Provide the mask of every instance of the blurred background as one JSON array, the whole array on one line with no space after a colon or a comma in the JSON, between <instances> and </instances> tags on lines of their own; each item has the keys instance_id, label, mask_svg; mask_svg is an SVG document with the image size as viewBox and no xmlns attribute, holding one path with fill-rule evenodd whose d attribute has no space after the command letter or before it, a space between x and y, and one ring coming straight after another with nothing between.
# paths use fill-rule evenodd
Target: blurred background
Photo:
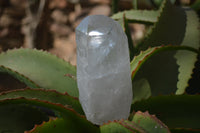
<instances>
[{"instance_id":1,"label":"blurred background","mask_svg":"<svg viewBox=\"0 0 200 133\"><path fill-rule=\"evenodd\" d=\"M46 50L69 62L73 65L76 65L76 52L75 33L75 29L84 17L91 15L100 14L110 16L114 13L124 10L128 10L136 7L135 4L136 0L0 0L0 52L10 49L23 47L26 48L33 48ZM137 8L144 9L157 9L162 0L138 0L137 5ZM133 40L137 40L142 38L145 30L145 26L140 24L130 24L131 34ZM192 4L196 0L172 0L178 5L188 5Z\"/></svg>"}]
</instances>

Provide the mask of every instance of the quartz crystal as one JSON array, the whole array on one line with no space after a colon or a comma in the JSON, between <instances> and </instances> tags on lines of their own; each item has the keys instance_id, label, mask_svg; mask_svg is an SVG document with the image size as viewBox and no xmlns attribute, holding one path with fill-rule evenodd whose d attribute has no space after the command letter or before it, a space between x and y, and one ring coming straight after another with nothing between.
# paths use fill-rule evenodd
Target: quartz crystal
<instances>
[{"instance_id":1,"label":"quartz crystal","mask_svg":"<svg viewBox=\"0 0 200 133\"><path fill-rule=\"evenodd\" d=\"M119 24L115 21L108 17L101 15L93 15L85 18L76 29L77 55L77 79L79 91L79 99L88 120L95 124L100 125L109 121L117 120L121 119L125 119L129 116L130 108L132 100L132 87L130 67L130 63L128 45L127 38L123 30Z\"/></svg>"}]
</instances>

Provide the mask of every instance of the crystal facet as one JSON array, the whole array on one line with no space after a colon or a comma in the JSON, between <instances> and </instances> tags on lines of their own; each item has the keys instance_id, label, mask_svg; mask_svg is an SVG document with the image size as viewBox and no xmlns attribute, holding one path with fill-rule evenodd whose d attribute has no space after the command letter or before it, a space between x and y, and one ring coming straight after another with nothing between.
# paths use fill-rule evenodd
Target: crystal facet
<instances>
[{"instance_id":1,"label":"crystal facet","mask_svg":"<svg viewBox=\"0 0 200 133\"><path fill-rule=\"evenodd\" d=\"M108 17L101 15L93 15L85 18L76 29L77 55L77 79L79 91L79 99L88 120L95 124L101 125L106 122L114 120L125 119L129 116L130 108L132 100L132 87L130 67L130 62L129 55L127 38L124 32L119 24L115 21Z\"/></svg>"}]
</instances>

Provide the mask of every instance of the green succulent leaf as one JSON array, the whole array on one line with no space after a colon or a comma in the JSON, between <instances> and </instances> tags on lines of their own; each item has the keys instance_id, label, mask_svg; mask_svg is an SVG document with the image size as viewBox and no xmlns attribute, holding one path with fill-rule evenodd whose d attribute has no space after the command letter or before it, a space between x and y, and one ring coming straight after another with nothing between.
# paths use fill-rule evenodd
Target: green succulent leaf
<instances>
[{"instance_id":1,"label":"green succulent leaf","mask_svg":"<svg viewBox=\"0 0 200 133\"><path fill-rule=\"evenodd\" d=\"M169 61L167 65L166 63L163 64L159 62L162 61L162 57L161 59L160 56L163 52L166 56L170 55L168 53L173 52L176 50L186 50L192 53L193 52L198 53L199 51L198 50L191 47L185 46L165 45L167 46L159 46L150 48L145 51L142 51L139 55L134 57L134 58L131 62L131 68L133 84L133 103L139 100L148 98L152 93L152 95L165 94L170 94L173 92L175 93L176 89L176 83L177 79L176 79L178 72L173 74L175 77L170 76L170 72L174 72L172 70L176 69L177 72L178 68L171 65ZM167 71L168 73L163 74L163 71ZM153 64L152 61L152 57L155 62ZM171 89L170 85L175 87ZM169 78L174 79L174 82L173 80L169 80ZM172 60L173 62L173 56L172 58L171 56Z\"/></svg>"},{"instance_id":2,"label":"green succulent leaf","mask_svg":"<svg viewBox=\"0 0 200 133\"><path fill-rule=\"evenodd\" d=\"M187 83L191 76L192 70L194 67L194 62L195 64L197 54L196 53L181 51L177 59L176 51L167 51L165 52L161 52L157 55L147 60L143 66L139 70L133 82L138 81L142 79L146 79L149 83L150 87L151 87L152 95L164 94L168 94L178 92L177 94L182 94L187 86ZM198 49L199 43L197 40L199 40L198 35L199 37L198 31L199 33L198 26L198 20L193 13L194 16L188 14L188 11L180 7L176 7L169 2L169 0L164 0L161 6L160 11L160 15L157 22L154 25L150 32L141 44L137 45L137 49L140 51L149 48L147 47L152 47L171 44L174 46L178 46L182 44L189 44L187 45L181 45L186 46L192 47ZM186 40L191 40L192 37L194 41L192 45ZM194 24L189 24L193 22L195 20ZM187 31L195 31L192 33ZM186 21L186 18L191 20ZM176 54L176 60L174 57ZM192 11L189 12L192 14ZM184 55L183 53L187 53ZM177 84L178 81L178 86ZM186 24L187 21L187 25Z\"/></svg>"},{"instance_id":3,"label":"green succulent leaf","mask_svg":"<svg viewBox=\"0 0 200 133\"><path fill-rule=\"evenodd\" d=\"M155 115L151 115L147 112L141 113L143 112L137 111L139 112L136 112L134 116L132 121L134 122L144 129L146 132L151 133L170 133L170 132L167 126L158 119L157 119Z\"/></svg>"},{"instance_id":4,"label":"green succulent leaf","mask_svg":"<svg viewBox=\"0 0 200 133\"><path fill-rule=\"evenodd\" d=\"M143 113L139 111L135 113L133 118L132 121L124 120L115 121L111 122L105 124L100 127L101 131L101 133L162 133L169 133L169 131L168 127L159 120L153 115L151 115L147 112Z\"/></svg>"},{"instance_id":5,"label":"green succulent leaf","mask_svg":"<svg viewBox=\"0 0 200 133\"><path fill-rule=\"evenodd\" d=\"M70 124L69 124L62 118L57 118L54 120L51 119L50 121L46 122L44 122L40 125L35 125L35 126L32 130L28 131L25 131L25 133L57 133L55 132L59 133L63 133L68 131L69 132L77 132L77 127L71 127Z\"/></svg>"},{"instance_id":6,"label":"green succulent leaf","mask_svg":"<svg viewBox=\"0 0 200 133\"><path fill-rule=\"evenodd\" d=\"M28 78L21 74L11 69L4 66L0 65L0 72L2 73L6 73L14 77L20 81L24 83L28 86L32 88L36 88L40 87L37 85L32 81Z\"/></svg>"},{"instance_id":7,"label":"green succulent leaf","mask_svg":"<svg viewBox=\"0 0 200 133\"><path fill-rule=\"evenodd\" d=\"M191 77L193 70L195 66L195 62L197 61L197 57L198 55L194 53L186 51L178 51L175 55L176 60L177 58L177 63L179 66L179 73L178 78L179 80L177 84L178 91L177 89L176 94L182 94L184 93L187 86L188 86L188 82ZM187 24L185 36L183 42L180 44L183 46L188 46L192 47L196 49L199 49L200 45L200 32L198 28L200 25L198 17L196 13L190 9L186 9L187 20Z\"/></svg>"},{"instance_id":8,"label":"green succulent leaf","mask_svg":"<svg viewBox=\"0 0 200 133\"><path fill-rule=\"evenodd\" d=\"M164 45L170 45L168 44L176 45L180 45L184 37L186 29L186 14L184 9L180 7L177 7L171 4L169 0L163 0L162 4L159 10L159 13L158 20L147 34L144 40L138 45L137 45L139 50L144 50L148 48L149 47Z\"/></svg>"},{"instance_id":9,"label":"green succulent leaf","mask_svg":"<svg viewBox=\"0 0 200 133\"><path fill-rule=\"evenodd\" d=\"M200 124L200 114L199 116L200 108L200 95L171 95L167 96L162 96L150 97L149 99L140 101L133 104L132 106L132 110L137 111L146 111L148 110L150 114L156 114L157 118L161 120L163 122L170 128L184 128L189 129L187 128L199 129L200 127L199 122Z\"/></svg>"},{"instance_id":10,"label":"green succulent leaf","mask_svg":"<svg viewBox=\"0 0 200 133\"><path fill-rule=\"evenodd\" d=\"M149 98L152 94L151 93L151 88L149 83L148 80L144 79L142 79L134 81L134 84L132 85L133 91L133 98L132 103L136 103L134 102L142 100Z\"/></svg>"},{"instance_id":11,"label":"green succulent leaf","mask_svg":"<svg viewBox=\"0 0 200 133\"><path fill-rule=\"evenodd\" d=\"M73 133L80 133L84 131L82 129L78 127L78 125L71 124L71 122L72 121L61 118L56 118L55 120L51 120L47 122L44 122L40 125L36 125L32 130L24 132L27 133L62 133L66 132ZM94 130L87 130L87 133L95 133ZM85 131L86 133L86 130Z\"/></svg>"},{"instance_id":12,"label":"green succulent leaf","mask_svg":"<svg viewBox=\"0 0 200 133\"><path fill-rule=\"evenodd\" d=\"M124 16L124 17L118 20L119 23L122 27L127 36L128 40L129 50L130 56L130 60L132 60L135 53L135 49L133 43L133 42L130 31L128 24L128 22L125 15Z\"/></svg>"},{"instance_id":13,"label":"green succulent leaf","mask_svg":"<svg viewBox=\"0 0 200 133\"><path fill-rule=\"evenodd\" d=\"M1 93L0 96L0 100L16 98L23 97L29 99L36 99L44 101L47 101L53 103L61 104L68 107L68 108L72 108L78 113L83 115L84 113L80 104L77 98L75 98L67 94L63 94L55 91L53 90L35 89L30 89L26 88L28 89L22 89L10 91Z\"/></svg>"},{"instance_id":14,"label":"green succulent leaf","mask_svg":"<svg viewBox=\"0 0 200 133\"><path fill-rule=\"evenodd\" d=\"M158 53L165 51L181 50L184 50L196 53L197 55L199 52L200 51L192 47L186 46L166 45L167 46L161 45L163 46L159 46L146 49L148 50L142 51L141 51L139 55L135 56L133 60L131 61L130 66L131 64L131 68L132 76L131 74L132 79L135 77L136 73L143 64L146 61L152 56Z\"/></svg>"},{"instance_id":15,"label":"green succulent leaf","mask_svg":"<svg viewBox=\"0 0 200 133\"><path fill-rule=\"evenodd\" d=\"M108 123L103 125L100 127L101 133L145 133L145 131L136 125L136 124L129 121L130 122L123 120L119 121L110 122Z\"/></svg>"},{"instance_id":16,"label":"green succulent leaf","mask_svg":"<svg viewBox=\"0 0 200 133\"><path fill-rule=\"evenodd\" d=\"M80 115L77 113L72 109L67 107L60 104L56 104L45 101L38 100L34 99L16 98L14 99L12 99L0 100L0 107L2 106L9 105L13 105L17 106L23 104L29 105L32 106L37 106L47 108L55 111L59 113L60 118L64 119L65 121L68 125L65 125L68 127L66 131L65 132L71 131L72 130L75 132L86 132L97 133L99 132L99 128L98 128L88 121L86 120L84 116ZM2 122L5 120L1 119ZM28 114L31 115L33 114Z\"/></svg>"},{"instance_id":17,"label":"green succulent leaf","mask_svg":"<svg viewBox=\"0 0 200 133\"><path fill-rule=\"evenodd\" d=\"M27 77L41 88L49 89L53 89L59 92L65 93L66 91L69 95L73 96L78 97L78 91L76 82L74 78L71 77L75 77L76 73L75 67L66 62L61 59L60 59L55 56L43 51L27 49L16 49L14 50L10 50L5 53L0 54L0 65L2 65L7 68L11 69L16 72ZM33 86L28 86L31 87Z\"/></svg>"},{"instance_id":18,"label":"green succulent leaf","mask_svg":"<svg viewBox=\"0 0 200 133\"><path fill-rule=\"evenodd\" d=\"M157 18L159 15L159 11L155 11L153 10L149 11L145 10L129 10L127 11L119 12L113 15L112 18L117 20L122 19L125 14L127 20L130 22L148 23L152 24L156 22L157 22Z\"/></svg>"},{"instance_id":19,"label":"green succulent leaf","mask_svg":"<svg viewBox=\"0 0 200 133\"><path fill-rule=\"evenodd\" d=\"M25 131L25 130L29 130L33 128L35 124L41 124L43 120L44 121L48 121L48 119L49 119L47 115L39 110L39 109L29 106L26 105L22 103L23 104L14 105L16 104L5 104L0 106L0 116L1 120L0 123L0 132L3 133L21 133Z\"/></svg>"}]
</instances>

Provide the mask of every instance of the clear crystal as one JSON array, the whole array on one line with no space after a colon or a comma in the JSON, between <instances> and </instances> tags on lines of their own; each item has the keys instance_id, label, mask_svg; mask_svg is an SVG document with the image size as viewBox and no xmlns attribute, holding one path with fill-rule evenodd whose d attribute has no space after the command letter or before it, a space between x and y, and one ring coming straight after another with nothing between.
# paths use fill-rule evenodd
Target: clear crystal
<instances>
[{"instance_id":1,"label":"clear crystal","mask_svg":"<svg viewBox=\"0 0 200 133\"><path fill-rule=\"evenodd\" d=\"M129 116L130 108L132 100L132 87L130 67L130 63L128 45L127 38L124 32L119 24L115 21L108 17L101 15L93 15L85 18L76 29L77 55L77 77L79 92L79 99L88 120L95 124L101 125L106 122L114 120L125 119Z\"/></svg>"}]
</instances>

